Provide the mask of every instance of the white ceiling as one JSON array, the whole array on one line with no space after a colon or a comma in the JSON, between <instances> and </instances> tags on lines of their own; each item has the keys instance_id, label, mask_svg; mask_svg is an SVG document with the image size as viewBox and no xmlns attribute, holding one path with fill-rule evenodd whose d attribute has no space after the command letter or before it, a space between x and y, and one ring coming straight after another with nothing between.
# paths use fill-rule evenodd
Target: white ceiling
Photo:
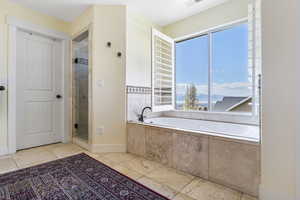
<instances>
[{"instance_id":1,"label":"white ceiling","mask_svg":"<svg viewBox=\"0 0 300 200\"><path fill-rule=\"evenodd\" d=\"M149 19L155 23L162 26L172 23L198 13L202 11L228 1L229 0L203 0L197 3L194 3L194 0L10 0L16 2L30 8L48 15L56 17L65 21L72 21L78 16L89 6L93 4L102 4L117 5L115 4L127 5L129 9L142 14Z\"/></svg>"}]
</instances>

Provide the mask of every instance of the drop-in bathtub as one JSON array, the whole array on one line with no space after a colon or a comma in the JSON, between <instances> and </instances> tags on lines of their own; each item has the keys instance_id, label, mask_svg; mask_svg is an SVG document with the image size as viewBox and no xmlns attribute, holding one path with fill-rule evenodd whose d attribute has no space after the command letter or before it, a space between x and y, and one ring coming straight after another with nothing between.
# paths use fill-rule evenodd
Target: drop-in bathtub
<instances>
[{"instance_id":1,"label":"drop-in bathtub","mask_svg":"<svg viewBox=\"0 0 300 200\"><path fill-rule=\"evenodd\" d=\"M220 122L203 120L199 120L179 118L162 117L153 118L145 119L144 125L157 126L163 128L169 128L183 131L187 131L198 132L204 134L218 136L222 136L226 138L238 139L245 140L253 142L259 142L260 139L259 128L258 126L250 125L239 124Z\"/></svg>"},{"instance_id":2,"label":"drop-in bathtub","mask_svg":"<svg viewBox=\"0 0 300 200\"><path fill-rule=\"evenodd\" d=\"M260 177L260 150L259 127L257 126L210 121L179 118L161 117L145 119L144 123L132 121L128 122L127 127L127 150L128 152L160 163L167 166L190 174L231 188L253 196L258 196L258 189Z\"/></svg>"}]
</instances>

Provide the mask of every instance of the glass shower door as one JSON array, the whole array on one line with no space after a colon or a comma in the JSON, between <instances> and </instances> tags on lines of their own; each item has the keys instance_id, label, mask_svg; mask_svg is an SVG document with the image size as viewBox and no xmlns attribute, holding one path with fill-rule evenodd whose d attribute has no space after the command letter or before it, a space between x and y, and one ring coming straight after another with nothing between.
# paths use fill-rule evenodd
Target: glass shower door
<instances>
[{"instance_id":1,"label":"glass shower door","mask_svg":"<svg viewBox=\"0 0 300 200\"><path fill-rule=\"evenodd\" d=\"M78 63L75 64L75 72L76 76L75 83L76 93L76 97L75 101L76 103L76 107L75 111L76 113L76 122L75 126L76 132L77 137L82 138L80 139L88 140L88 87L88 60L84 58L77 58L75 59Z\"/></svg>"},{"instance_id":2,"label":"glass shower door","mask_svg":"<svg viewBox=\"0 0 300 200\"><path fill-rule=\"evenodd\" d=\"M88 60L89 56L88 47L88 33L86 32L73 40L73 99L73 121L74 125L73 134L76 137L83 140L88 141L89 123L89 69Z\"/></svg>"}]
</instances>

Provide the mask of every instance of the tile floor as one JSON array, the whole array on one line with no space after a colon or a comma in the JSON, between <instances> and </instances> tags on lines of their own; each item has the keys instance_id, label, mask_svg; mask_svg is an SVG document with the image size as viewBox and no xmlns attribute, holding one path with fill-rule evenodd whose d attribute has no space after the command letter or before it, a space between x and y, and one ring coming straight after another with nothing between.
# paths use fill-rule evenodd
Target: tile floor
<instances>
[{"instance_id":1,"label":"tile floor","mask_svg":"<svg viewBox=\"0 0 300 200\"><path fill-rule=\"evenodd\" d=\"M0 157L0 174L36 165L83 152L96 159L108 165L114 169L124 174L173 200L257 200L257 199L233 190L207 181L179 171L165 167L158 163L141 158L131 154L123 153L91 153L73 144L60 144L56 144L19 151L15 154L10 156Z\"/></svg>"}]
</instances>

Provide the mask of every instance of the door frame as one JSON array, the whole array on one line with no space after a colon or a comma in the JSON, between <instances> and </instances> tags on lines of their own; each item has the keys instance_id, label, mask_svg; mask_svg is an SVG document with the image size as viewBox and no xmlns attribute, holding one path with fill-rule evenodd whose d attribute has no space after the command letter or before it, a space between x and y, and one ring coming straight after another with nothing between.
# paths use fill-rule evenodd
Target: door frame
<instances>
[{"instance_id":1,"label":"door frame","mask_svg":"<svg viewBox=\"0 0 300 200\"><path fill-rule=\"evenodd\" d=\"M33 32L42 35L50 37L60 41L61 46L63 54L61 63L63 75L62 86L63 103L62 108L63 108L61 114L62 114L61 139L62 143L66 143L71 141L69 125L70 123L69 109L70 101L70 97L69 92L70 88L69 79L70 75L69 71L69 67L70 59L69 61L70 47L70 38L67 34L50 29L42 27L41 26L24 21L12 16L8 16L6 20L8 27L8 49L9 47L8 56L8 153L12 154L16 152L16 91L16 77L17 41L17 30L23 30Z\"/></svg>"}]
</instances>

